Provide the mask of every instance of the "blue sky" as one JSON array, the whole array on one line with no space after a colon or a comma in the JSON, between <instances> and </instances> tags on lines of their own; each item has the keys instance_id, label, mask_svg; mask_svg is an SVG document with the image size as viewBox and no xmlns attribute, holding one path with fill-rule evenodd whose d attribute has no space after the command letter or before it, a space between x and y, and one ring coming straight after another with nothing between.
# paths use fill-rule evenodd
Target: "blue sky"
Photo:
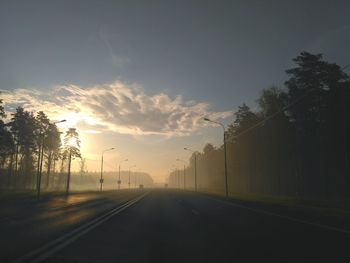
<instances>
[{"instance_id":1,"label":"blue sky","mask_svg":"<svg viewBox=\"0 0 350 263\"><path fill-rule=\"evenodd\" d=\"M46 106L56 88L73 86L91 93L100 89L110 89L116 81L134 95L127 97L137 101L138 89L146 100L166 96L176 109L170 119L164 115L178 134L158 134L165 121L156 124L155 112L160 112L162 107L152 106L154 110L145 117L132 110L127 120L112 114L110 119L92 118L110 128L89 127L89 131L111 132L119 144L126 144L125 133L131 141L142 133L127 132L133 129L154 129L134 145L132 155L145 153L147 147L141 151L140 144L155 146L158 142L157 159L165 148L175 150L174 140L201 148L206 139L218 145L222 141L216 128L200 128L195 121L203 114L213 114L227 123L233 120L227 112L234 111L243 101L253 106L261 90L275 84L281 86L286 79L285 69L293 66L291 59L304 50L316 53L324 53L325 59L343 65L350 64L350 40L350 1L207 1L203 0L157 1L121 1L0 1L0 89L12 94L11 103L7 102L7 110L18 96L27 92L36 91L26 103ZM187 111L189 106L200 107L201 103L209 105L204 111L194 109L192 119L193 123L184 130L184 121L173 120L178 112ZM151 165L149 160L143 165L161 177L166 173L167 165ZM56 101L57 111L69 112L69 107ZM113 113L119 104L112 103L106 109ZM138 125L136 121L147 118L155 121ZM180 153L171 152L167 161L177 158ZM132 105L140 107L140 100ZM78 95L69 100L80 100ZM99 153L103 146L94 150ZM62 98L68 94L59 94ZM98 114L92 110L91 115Z\"/></svg>"}]
</instances>

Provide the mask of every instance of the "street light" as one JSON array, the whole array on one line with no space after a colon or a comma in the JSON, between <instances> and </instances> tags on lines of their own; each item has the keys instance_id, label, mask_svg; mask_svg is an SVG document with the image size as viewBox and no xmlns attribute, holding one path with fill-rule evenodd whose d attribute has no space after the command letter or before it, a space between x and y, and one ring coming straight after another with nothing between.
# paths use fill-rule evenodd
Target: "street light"
<instances>
[{"instance_id":1,"label":"street light","mask_svg":"<svg viewBox=\"0 0 350 263\"><path fill-rule=\"evenodd\" d=\"M134 167L136 167L136 165L132 165L134 166L130 166L129 169L129 176L128 185L130 190L130 183L131 185L130 178L130 173L131 173L130 169Z\"/></svg>"},{"instance_id":2,"label":"street light","mask_svg":"<svg viewBox=\"0 0 350 263\"><path fill-rule=\"evenodd\" d=\"M129 160L127 159L124 160L119 163L119 174L118 185L118 189L120 189L121 182L120 171L120 167L122 162L127 161Z\"/></svg>"},{"instance_id":3,"label":"street light","mask_svg":"<svg viewBox=\"0 0 350 263\"><path fill-rule=\"evenodd\" d=\"M170 182L172 186L172 182L174 186L172 187L176 188L177 176L177 168L173 166L172 167L172 168L170 172L169 180L169 184Z\"/></svg>"},{"instance_id":4,"label":"street light","mask_svg":"<svg viewBox=\"0 0 350 263\"><path fill-rule=\"evenodd\" d=\"M103 156L105 152L110 151L116 149L114 148L110 148L108 149L107 149L103 151L102 150L101 161L101 171L100 186L100 190L102 193L102 186L104 181L103 176Z\"/></svg>"},{"instance_id":5,"label":"street light","mask_svg":"<svg viewBox=\"0 0 350 263\"><path fill-rule=\"evenodd\" d=\"M186 186L186 182L185 175L186 177L185 171L185 167L186 161L182 160L178 158L177 157L176 161L183 162L184 164L183 173L183 177L184 191Z\"/></svg>"},{"instance_id":6,"label":"street light","mask_svg":"<svg viewBox=\"0 0 350 263\"><path fill-rule=\"evenodd\" d=\"M223 134L224 148L224 168L225 186L225 196L228 197L228 186L227 169L227 160L226 143L226 132L224 124L223 124L219 122L213 121L208 118L204 118L205 121L211 122L217 124L221 126L223 130Z\"/></svg>"},{"instance_id":7,"label":"street light","mask_svg":"<svg viewBox=\"0 0 350 263\"><path fill-rule=\"evenodd\" d=\"M175 168L175 173L176 179L175 179L177 182L178 187L180 190L180 176L178 167L175 165L173 165L174 170Z\"/></svg>"},{"instance_id":8,"label":"street light","mask_svg":"<svg viewBox=\"0 0 350 263\"><path fill-rule=\"evenodd\" d=\"M135 171L134 176L134 187L136 190L137 186L137 174Z\"/></svg>"},{"instance_id":9,"label":"street light","mask_svg":"<svg viewBox=\"0 0 350 263\"><path fill-rule=\"evenodd\" d=\"M39 148L38 164L37 179L37 198L40 198L41 190L41 184L42 166L43 162L44 146L44 139L43 132L41 129L40 132L39 137L41 137L41 149ZM64 118L63 120L57 121L52 123L52 125L58 124L59 123L66 122L66 120ZM48 124L51 125L51 123Z\"/></svg>"},{"instance_id":10,"label":"street light","mask_svg":"<svg viewBox=\"0 0 350 263\"><path fill-rule=\"evenodd\" d=\"M186 147L185 146L184 150L189 151L193 153L194 153L195 163L195 179L194 177L195 181L194 179L195 183L195 190L197 193L197 151L195 151Z\"/></svg>"}]
</instances>

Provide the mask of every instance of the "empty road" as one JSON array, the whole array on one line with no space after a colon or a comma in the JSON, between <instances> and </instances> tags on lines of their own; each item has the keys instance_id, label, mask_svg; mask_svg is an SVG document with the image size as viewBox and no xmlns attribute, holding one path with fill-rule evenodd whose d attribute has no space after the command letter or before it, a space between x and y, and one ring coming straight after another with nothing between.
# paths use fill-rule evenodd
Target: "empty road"
<instances>
[{"instance_id":1,"label":"empty road","mask_svg":"<svg viewBox=\"0 0 350 263\"><path fill-rule=\"evenodd\" d=\"M225 199L197 193L171 190L147 190L143 191L125 191L121 194L94 197L89 199L84 206L75 208L83 220L79 220L66 228L52 231L60 221L43 226L39 230L35 224L39 218L26 223L27 231L39 231L39 235L43 235L41 243L34 240L39 236L22 235L22 240L17 240L18 244L27 244L25 238L32 238L32 245L27 245L27 250L22 245L20 250L16 251L16 255L2 251L3 259L7 253L9 262L149 262L317 262L349 262L350 258L348 251L350 243L350 234L348 221L333 216L303 209L243 201ZM84 215L92 207L100 207L99 211L90 216ZM2 245L6 243L6 236L1 236ZM18 230L12 229L14 236L19 235ZM71 209L68 205L64 210ZM7 224L3 221L2 228ZM66 217L71 215L66 211ZM50 235L41 231L47 231Z\"/></svg>"}]
</instances>

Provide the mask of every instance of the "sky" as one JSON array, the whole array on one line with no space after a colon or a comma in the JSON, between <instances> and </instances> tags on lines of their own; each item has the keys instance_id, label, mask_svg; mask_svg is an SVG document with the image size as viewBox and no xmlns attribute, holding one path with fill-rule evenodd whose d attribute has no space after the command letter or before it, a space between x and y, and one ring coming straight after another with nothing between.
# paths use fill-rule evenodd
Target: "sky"
<instances>
[{"instance_id":1,"label":"sky","mask_svg":"<svg viewBox=\"0 0 350 263\"><path fill-rule=\"evenodd\" d=\"M184 146L200 151L207 142L218 146L223 142L220 127L209 125L202 120L204 116L228 124L233 121L235 112L241 103L246 103L254 109L256 100L262 89L275 85L282 87L287 77L284 70L293 67L292 59L304 50L313 53L323 53L325 59L343 66L350 63L350 1L298 1L198 0L158 1L152 0L76 1L0 1L0 91L7 111L12 112L18 105L32 111L44 110L52 120L68 119L59 125L62 131L70 127L76 127L82 139L82 152L89 170L98 170L101 151L114 146L116 150L105 154L106 169L115 170L121 159L129 158L128 163L123 163L123 169L135 164L138 170L150 173L156 182L164 182L173 165L181 166L177 158L187 160L190 153L183 150Z\"/></svg>"}]
</instances>

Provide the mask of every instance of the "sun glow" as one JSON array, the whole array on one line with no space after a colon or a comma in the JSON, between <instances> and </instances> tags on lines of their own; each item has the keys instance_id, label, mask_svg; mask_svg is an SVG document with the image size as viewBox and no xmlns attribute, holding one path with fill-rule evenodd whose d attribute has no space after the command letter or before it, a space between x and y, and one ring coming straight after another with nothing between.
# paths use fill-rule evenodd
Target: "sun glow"
<instances>
[{"instance_id":1,"label":"sun glow","mask_svg":"<svg viewBox=\"0 0 350 263\"><path fill-rule=\"evenodd\" d=\"M78 146L77 143L76 138L70 138L68 141L68 145L72 147L77 147Z\"/></svg>"}]
</instances>

